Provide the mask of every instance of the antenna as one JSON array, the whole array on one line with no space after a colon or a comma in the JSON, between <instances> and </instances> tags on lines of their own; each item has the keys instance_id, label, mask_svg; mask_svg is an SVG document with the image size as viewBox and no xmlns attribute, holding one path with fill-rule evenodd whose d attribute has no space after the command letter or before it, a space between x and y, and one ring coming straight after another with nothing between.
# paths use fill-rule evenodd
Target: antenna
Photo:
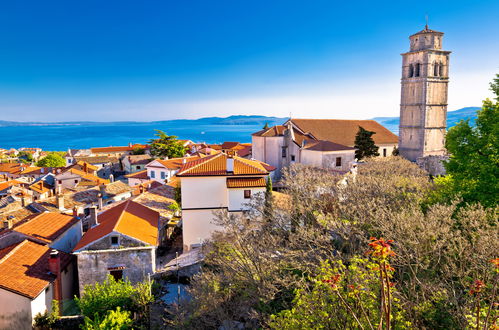
<instances>
[{"instance_id":1,"label":"antenna","mask_svg":"<svg viewBox=\"0 0 499 330\"><path fill-rule=\"evenodd\" d=\"M426 14L425 17L426 22L425 29L428 30L428 20L429 22L428 14Z\"/></svg>"}]
</instances>

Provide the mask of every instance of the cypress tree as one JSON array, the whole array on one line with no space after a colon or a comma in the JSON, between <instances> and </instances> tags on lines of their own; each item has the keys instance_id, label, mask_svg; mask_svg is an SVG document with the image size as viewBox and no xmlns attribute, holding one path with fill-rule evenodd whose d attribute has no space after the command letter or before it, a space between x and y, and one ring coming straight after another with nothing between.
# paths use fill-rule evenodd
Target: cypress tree
<instances>
[{"instance_id":1,"label":"cypress tree","mask_svg":"<svg viewBox=\"0 0 499 330\"><path fill-rule=\"evenodd\" d=\"M359 130L355 138L355 148L357 148L355 155L358 160L368 157L379 156L378 150L378 146L376 146L372 137L376 132L369 131L359 126Z\"/></svg>"}]
</instances>

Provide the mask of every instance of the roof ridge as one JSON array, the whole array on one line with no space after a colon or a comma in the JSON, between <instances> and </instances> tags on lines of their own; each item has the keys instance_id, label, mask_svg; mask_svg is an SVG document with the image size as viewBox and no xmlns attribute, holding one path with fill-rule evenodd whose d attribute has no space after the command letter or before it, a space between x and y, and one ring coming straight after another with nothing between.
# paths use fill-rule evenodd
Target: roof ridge
<instances>
[{"instance_id":1,"label":"roof ridge","mask_svg":"<svg viewBox=\"0 0 499 330\"><path fill-rule=\"evenodd\" d=\"M26 244L29 240L27 239L25 239L21 242L19 244L18 242L16 247L15 247L10 251L4 257L0 259L0 264L5 261L15 252L22 246ZM17 244L16 243L14 243L13 245ZM7 248L8 246L7 247L4 248Z\"/></svg>"},{"instance_id":2,"label":"roof ridge","mask_svg":"<svg viewBox=\"0 0 499 330\"><path fill-rule=\"evenodd\" d=\"M246 161L253 162L250 160L246 160L246 159L243 161L241 160L245 158L242 158L237 156L233 158L236 160L238 160L238 161L251 167L258 170L258 171L262 171L263 170L255 166L250 163L246 163ZM264 169L265 172L269 172L268 171Z\"/></svg>"},{"instance_id":3,"label":"roof ridge","mask_svg":"<svg viewBox=\"0 0 499 330\"><path fill-rule=\"evenodd\" d=\"M124 204L123 202L124 206L121 212L120 211L120 216L119 216L117 221L115 223L113 227L113 231L117 231L117 228L123 216L123 215L128 207L129 204L131 200L129 198Z\"/></svg>"}]
</instances>

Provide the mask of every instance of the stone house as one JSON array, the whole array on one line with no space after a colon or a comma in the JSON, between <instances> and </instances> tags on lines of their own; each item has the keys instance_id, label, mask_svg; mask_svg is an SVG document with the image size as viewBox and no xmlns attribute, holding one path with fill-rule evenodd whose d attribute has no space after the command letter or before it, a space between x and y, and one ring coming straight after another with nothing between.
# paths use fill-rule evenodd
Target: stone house
<instances>
[{"instance_id":1,"label":"stone house","mask_svg":"<svg viewBox=\"0 0 499 330\"><path fill-rule=\"evenodd\" d=\"M60 173L55 176L55 187L56 191L61 191L65 189L78 187L79 186L86 186L84 187L92 186L96 186L109 183L109 181L88 173L79 170L74 168L70 168L69 170Z\"/></svg>"},{"instance_id":2,"label":"stone house","mask_svg":"<svg viewBox=\"0 0 499 330\"><path fill-rule=\"evenodd\" d=\"M158 246L159 237L160 213L133 201L127 200L98 214L96 209L92 210L91 224L89 229L75 247L73 252L77 257L80 291L82 292L85 285L104 281L109 274L117 279L127 279L134 283L144 280L150 274L154 274L156 267L156 250Z\"/></svg>"},{"instance_id":3,"label":"stone house","mask_svg":"<svg viewBox=\"0 0 499 330\"><path fill-rule=\"evenodd\" d=\"M152 161L146 165L147 175L150 180L154 180L163 184L169 181L180 169L186 162L194 160L199 159L199 156L194 156L190 157L179 158L165 159L167 160L160 159L156 159Z\"/></svg>"},{"instance_id":4,"label":"stone house","mask_svg":"<svg viewBox=\"0 0 499 330\"><path fill-rule=\"evenodd\" d=\"M146 165L152 161L150 160L152 160L150 155L145 154L143 155L132 155L124 156L121 162L122 163L123 169L126 173L130 174L131 173L135 173L144 170Z\"/></svg>"}]
</instances>

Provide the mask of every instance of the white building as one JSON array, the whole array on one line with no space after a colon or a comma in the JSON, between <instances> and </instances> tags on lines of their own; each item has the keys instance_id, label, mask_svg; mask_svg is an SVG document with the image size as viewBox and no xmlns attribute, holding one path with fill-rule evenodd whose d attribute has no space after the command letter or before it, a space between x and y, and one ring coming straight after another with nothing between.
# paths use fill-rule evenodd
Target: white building
<instances>
[{"instance_id":1,"label":"white building","mask_svg":"<svg viewBox=\"0 0 499 330\"><path fill-rule=\"evenodd\" d=\"M222 229L212 221L216 218L215 212L219 210L226 210L230 212L241 212L247 209L251 197L265 192L266 181L270 173L274 168L258 161L247 160L236 156L231 156L224 153L214 155L185 163L177 175L181 181L183 241L184 251L200 246L205 240L209 239L214 231Z\"/></svg>"},{"instance_id":2,"label":"white building","mask_svg":"<svg viewBox=\"0 0 499 330\"><path fill-rule=\"evenodd\" d=\"M164 160L160 159L156 159L147 164L145 167L147 171L147 177L151 180L159 182L163 184L169 181L180 169L186 162L198 159L200 158L196 155L195 157L173 158Z\"/></svg>"},{"instance_id":3,"label":"white building","mask_svg":"<svg viewBox=\"0 0 499 330\"><path fill-rule=\"evenodd\" d=\"M349 171L355 159L355 139L360 127L375 132L373 139L379 149L380 157L386 157L391 155L398 142L398 137L380 124L372 120L345 120L323 119L290 119L285 124L268 128L252 134L252 150L253 158L269 164L277 168L276 173L280 177L282 168L295 163L301 163L330 169L334 171L343 172Z\"/></svg>"}]
</instances>

